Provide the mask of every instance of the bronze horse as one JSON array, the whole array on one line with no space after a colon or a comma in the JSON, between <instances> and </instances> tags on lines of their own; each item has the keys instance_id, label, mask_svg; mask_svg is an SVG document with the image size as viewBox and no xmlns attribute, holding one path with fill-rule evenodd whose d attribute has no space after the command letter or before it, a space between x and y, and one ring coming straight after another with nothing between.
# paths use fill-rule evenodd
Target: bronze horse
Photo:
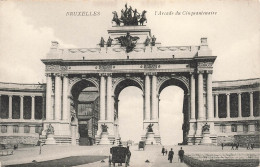
<instances>
[{"instance_id":1,"label":"bronze horse","mask_svg":"<svg viewBox=\"0 0 260 167\"><path fill-rule=\"evenodd\" d=\"M148 12L144 10L142 13L141 18L139 21L140 25L144 25L142 24L146 21L147 24L146 12Z\"/></svg>"},{"instance_id":2,"label":"bronze horse","mask_svg":"<svg viewBox=\"0 0 260 167\"><path fill-rule=\"evenodd\" d=\"M118 15L116 11L112 12L112 14L114 14L112 21L115 21L118 26L120 26L120 22L121 22L119 18L118 19Z\"/></svg>"}]
</instances>

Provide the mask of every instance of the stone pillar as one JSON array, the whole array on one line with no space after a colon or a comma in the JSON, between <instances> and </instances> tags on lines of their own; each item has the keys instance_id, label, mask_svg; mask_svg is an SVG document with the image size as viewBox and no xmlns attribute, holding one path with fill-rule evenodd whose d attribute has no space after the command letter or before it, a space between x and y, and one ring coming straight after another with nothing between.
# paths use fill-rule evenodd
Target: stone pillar
<instances>
[{"instance_id":1,"label":"stone pillar","mask_svg":"<svg viewBox=\"0 0 260 167\"><path fill-rule=\"evenodd\" d=\"M46 99L45 94L43 94L42 99L42 119L46 119L46 114L45 116L46 109L45 111Z\"/></svg>"},{"instance_id":2,"label":"stone pillar","mask_svg":"<svg viewBox=\"0 0 260 167\"><path fill-rule=\"evenodd\" d=\"M216 116L214 117L219 118L218 111L218 94L216 94L215 97L215 108Z\"/></svg>"},{"instance_id":3,"label":"stone pillar","mask_svg":"<svg viewBox=\"0 0 260 167\"><path fill-rule=\"evenodd\" d=\"M20 119L23 120L24 119L23 114L24 116L23 107L23 97L25 97L21 95L20 98Z\"/></svg>"},{"instance_id":4,"label":"stone pillar","mask_svg":"<svg viewBox=\"0 0 260 167\"><path fill-rule=\"evenodd\" d=\"M238 117L241 118L242 116L241 102L241 93L238 93Z\"/></svg>"},{"instance_id":5,"label":"stone pillar","mask_svg":"<svg viewBox=\"0 0 260 167\"><path fill-rule=\"evenodd\" d=\"M11 119L12 119L12 95L9 95L9 114L8 118Z\"/></svg>"},{"instance_id":6,"label":"stone pillar","mask_svg":"<svg viewBox=\"0 0 260 167\"><path fill-rule=\"evenodd\" d=\"M150 79L148 74L145 74L145 120L150 120Z\"/></svg>"},{"instance_id":7,"label":"stone pillar","mask_svg":"<svg viewBox=\"0 0 260 167\"><path fill-rule=\"evenodd\" d=\"M105 81L104 74L101 74L100 83L100 120L104 121L105 119Z\"/></svg>"},{"instance_id":8,"label":"stone pillar","mask_svg":"<svg viewBox=\"0 0 260 167\"><path fill-rule=\"evenodd\" d=\"M67 121L69 117L68 116L68 111L69 113L68 108L68 75L63 75L63 120L66 120Z\"/></svg>"},{"instance_id":9,"label":"stone pillar","mask_svg":"<svg viewBox=\"0 0 260 167\"><path fill-rule=\"evenodd\" d=\"M203 108L204 108L203 105L204 107L203 100L203 74L202 72L204 71L198 71L198 119L201 120L205 120L205 114Z\"/></svg>"},{"instance_id":10,"label":"stone pillar","mask_svg":"<svg viewBox=\"0 0 260 167\"><path fill-rule=\"evenodd\" d=\"M112 98L111 94L112 86L112 74L108 74L107 79L107 104L106 102L107 108L106 106L107 110L107 119L108 121L112 121L113 116L112 113L111 108L112 110Z\"/></svg>"},{"instance_id":11,"label":"stone pillar","mask_svg":"<svg viewBox=\"0 0 260 167\"><path fill-rule=\"evenodd\" d=\"M61 120L61 78L60 74L55 74L55 120Z\"/></svg>"},{"instance_id":12,"label":"stone pillar","mask_svg":"<svg viewBox=\"0 0 260 167\"><path fill-rule=\"evenodd\" d=\"M191 103L191 118L190 116L191 120L195 120L195 84L194 73L192 73L191 76L190 81L191 79L190 83L191 81L191 93L190 98L191 100L190 99Z\"/></svg>"},{"instance_id":13,"label":"stone pillar","mask_svg":"<svg viewBox=\"0 0 260 167\"><path fill-rule=\"evenodd\" d=\"M31 103L31 119L34 120L35 118L35 96L31 96L31 100L32 98Z\"/></svg>"},{"instance_id":14,"label":"stone pillar","mask_svg":"<svg viewBox=\"0 0 260 167\"><path fill-rule=\"evenodd\" d=\"M54 118L51 118L52 106L51 102L52 98L51 97L52 87L52 83L51 74L46 74L46 120L50 120Z\"/></svg>"},{"instance_id":15,"label":"stone pillar","mask_svg":"<svg viewBox=\"0 0 260 167\"><path fill-rule=\"evenodd\" d=\"M0 115L1 113L2 111L2 110L1 107L2 109L1 105L2 107L1 100L1 93L0 95ZM2 119L1 115L0 116L0 119ZM0 131L0 133L1 133L1 132Z\"/></svg>"},{"instance_id":16,"label":"stone pillar","mask_svg":"<svg viewBox=\"0 0 260 167\"><path fill-rule=\"evenodd\" d=\"M250 96L250 117L253 117L253 92L249 92Z\"/></svg>"},{"instance_id":17,"label":"stone pillar","mask_svg":"<svg viewBox=\"0 0 260 167\"><path fill-rule=\"evenodd\" d=\"M227 117L225 118L230 118L230 94L226 94L227 97L226 102L226 107Z\"/></svg>"},{"instance_id":18,"label":"stone pillar","mask_svg":"<svg viewBox=\"0 0 260 167\"><path fill-rule=\"evenodd\" d=\"M158 104L157 99L157 94L156 90L157 84L157 78L155 74L152 76L152 113L151 118L152 120L156 120L157 122L158 118L158 113L157 102Z\"/></svg>"},{"instance_id":19,"label":"stone pillar","mask_svg":"<svg viewBox=\"0 0 260 167\"><path fill-rule=\"evenodd\" d=\"M207 119L210 120L212 119L214 114L212 108L212 71L208 71L207 76Z\"/></svg>"}]
</instances>

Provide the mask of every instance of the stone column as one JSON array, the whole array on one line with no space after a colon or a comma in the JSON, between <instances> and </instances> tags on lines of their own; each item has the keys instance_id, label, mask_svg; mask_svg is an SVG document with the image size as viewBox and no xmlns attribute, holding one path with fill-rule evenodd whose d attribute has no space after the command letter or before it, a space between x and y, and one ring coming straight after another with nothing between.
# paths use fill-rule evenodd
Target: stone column
<instances>
[{"instance_id":1,"label":"stone column","mask_svg":"<svg viewBox=\"0 0 260 167\"><path fill-rule=\"evenodd\" d=\"M190 80L191 84L191 90L190 88L191 92L190 98L191 100L190 99L191 102L191 120L195 120L195 82L194 73L191 73L191 79L190 77L191 82Z\"/></svg>"},{"instance_id":2,"label":"stone column","mask_svg":"<svg viewBox=\"0 0 260 167\"><path fill-rule=\"evenodd\" d=\"M150 78L148 74L145 74L145 120L150 120Z\"/></svg>"},{"instance_id":3,"label":"stone column","mask_svg":"<svg viewBox=\"0 0 260 167\"><path fill-rule=\"evenodd\" d=\"M2 107L1 100L1 93L0 95L0 115L1 113L2 111L2 110L1 107L2 109L1 105ZM0 119L2 119L1 115L0 116ZM0 133L1 133L1 132L0 131Z\"/></svg>"},{"instance_id":4,"label":"stone column","mask_svg":"<svg viewBox=\"0 0 260 167\"><path fill-rule=\"evenodd\" d=\"M9 95L9 114L8 118L11 119L12 119L12 95Z\"/></svg>"},{"instance_id":5,"label":"stone column","mask_svg":"<svg viewBox=\"0 0 260 167\"><path fill-rule=\"evenodd\" d=\"M43 93L42 100L42 119L46 119L46 117L45 112L46 112L45 108L46 102L46 98L44 94Z\"/></svg>"},{"instance_id":6,"label":"stone column","mask_svg":"<svg viewBox=\"0 0 260 167\"><path fill-rule=\"evenodd\" d=\"M215 108L216 116L214 117L219 118L218 111L218 94L216 94L215 97Z\"/></svg>"},{"instance_id":7,"label":"stone column","mask_svg":"<svg viewBox=\"0 0 260 167\"><path fill-rule=\"evenodd\" d=\"M210 120L213 118L214 114L212 108L212 71L208 71L207 76L207 119Z\"/></svg>"},{"instance_id":8,"label":"stone column","mask_svg":"<svg viewBox=\"0 0 260 167\"><path fill-rule=\"evenodd\" d=\"M46 120L50 120L54 118L51 118L52 107L51 100L52 100L51 97L52 87L52 83L51 74L46 74Z\"/></svg>"},{"instance_id":9,"label":"stone column","mask_svg":"<svg viewBox=\"0 0 260 167\"><path fill-rule=\"evenodd\" d=\"M55 74L55 120L61 120L61 78L60 74Z\"/></svg>"},{"instance_id":10,"label":"stone column","mask_svg":"<svg viewBox=\"0 0 260 167\"><path fill-rule=\"evenodd\" d=\"M63 75L63 120L66 120L67 121L69 117L68 116L68 111L69 113L68 108L68 75Z\"/></svg>"},{"instance_id":11,"label":"stone column","mask_svg":"<svg viewBox=\"0 0 260 167\"><path fill-rule=\"evenodd\" d=\"M31 96L31 119L34 120L35 118L35 96Z\"/></svg>"},{"instance_id":12,"label":"stone column","mask_svg":"<svg viewBox=\"0 0 260 167\"><path fill-rule=\"evenodd\" d=\"M20 119L23 120L24 119L23 114L24 116L23 107L23 100L24 96L21 95L20 98Z\"/></svg>"},{"instance_id":13,"label":"stone column","mask_svg":"<svg viewBox=\"0 0 260 167\"><path fill-rule=\"evenodd\" d=\"M203 100L203 71L198 71L198 119L201 120L205 120L205 114L203 108L204 108L203 105L204 107Z\"/></svg>"},{"instance_id":14,"label":"stone column","mask_svg":"<svg viewBox=\"0 0 260 167\"><path fill-rule=\"evenodd\" d=\"M111 108L112 110L112 98L111 94L112 86L112 74L108 74L107 79L107 104L106 102L107 108L107 119L108 121L112 121L112 117L113 119Z\"/></svg>"},{"instance_id":15,"label":"stone column","mask_svg":"<svg viewBox=\"0 0 260 167\"><path fill-rule=\"evenodd\" d=\"M101 74L100 83L100 120L104 121L105 119L105 81L104 74Z\"/></svg>"},{"instance_id":16,"label":"stone column","mask_svg":"<svg viewBox=\"0 0 260 167\"><path fill-rule=\"evenodd\" d=\"M151 119L154 120L158 120L158 113L157 102L158 104L157 99L157 94L156 90L157 84L157 78L155 74L153 74L152 79L152 114Z\"/></svg>"},{"instance_id":17,"label":"stone column","mask_svg":"<svg viewBox=\"0 0 260 167\"><path fill-rule=\"evenodd\" d=\"M253 117L253 92L249 92L250 96L250 117Z\"/></svg>"},{"instance_id":18,"label":"stone column","mask_svg":"<svg viewBox=\"0 0 260 167\"><path fill-rule=\"evenodd\" d=\"M238 93L238 117L241 118L242 116L241 102L241 93Z\"/></svg>"},{"instance_id":19,"label":"stone column","mask_svg":"<svg viewBox=\"0 0 260 167\"><path fill-rule=\"evenodd\" d=\"M225 118L230 118L230 94L226 94L227 97L226 102L226 107L227 117Z\"/></svg>"}]
</instances>

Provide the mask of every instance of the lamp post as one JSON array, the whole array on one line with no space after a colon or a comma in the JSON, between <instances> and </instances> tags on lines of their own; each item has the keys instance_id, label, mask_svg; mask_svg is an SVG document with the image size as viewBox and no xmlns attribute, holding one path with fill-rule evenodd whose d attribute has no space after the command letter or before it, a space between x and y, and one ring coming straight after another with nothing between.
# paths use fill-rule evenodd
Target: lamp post
<instances>
[{"instance_id":1,"label":"lamp post","mask_svg":"<svg viewBox=\"0 0 260 167\"><path fill-rule=\"evenodd\" d=\"M41 127L39 131L38 130L39 138L39 143L40 147L39 154L41 154L41 151L42 147L41 149L42 146L40 138L41 134L42 136L43 127L42 125L42 129Z\"/></svg>"}]
</instances>

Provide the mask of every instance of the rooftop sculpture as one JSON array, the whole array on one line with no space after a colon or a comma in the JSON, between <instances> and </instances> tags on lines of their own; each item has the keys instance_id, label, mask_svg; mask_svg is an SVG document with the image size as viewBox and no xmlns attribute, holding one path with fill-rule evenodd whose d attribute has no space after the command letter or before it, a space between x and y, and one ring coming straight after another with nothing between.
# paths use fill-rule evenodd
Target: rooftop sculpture
<instances>
[{"instance_id":1,"label":"rooftop sculpture","mask_svg":"<svg viewBox=\"0 0 260 167\"><path fill-rule=\"evenodd\" d=\"M118 25L116 26L120 26L120 23L123 23L125 27L126 26L137 26L138 24L143 25L143 24L146 20L147 23L146 12L148 12L144 10L141 14L136 10L138 9L133 10L131 6L128 9L127 4L125 4L125 9L122 9L121 12L121 16L119 19L117 12L115 11L111 13L114 15L112 21L113 21Z\"/></svg>"}]
</instances>

